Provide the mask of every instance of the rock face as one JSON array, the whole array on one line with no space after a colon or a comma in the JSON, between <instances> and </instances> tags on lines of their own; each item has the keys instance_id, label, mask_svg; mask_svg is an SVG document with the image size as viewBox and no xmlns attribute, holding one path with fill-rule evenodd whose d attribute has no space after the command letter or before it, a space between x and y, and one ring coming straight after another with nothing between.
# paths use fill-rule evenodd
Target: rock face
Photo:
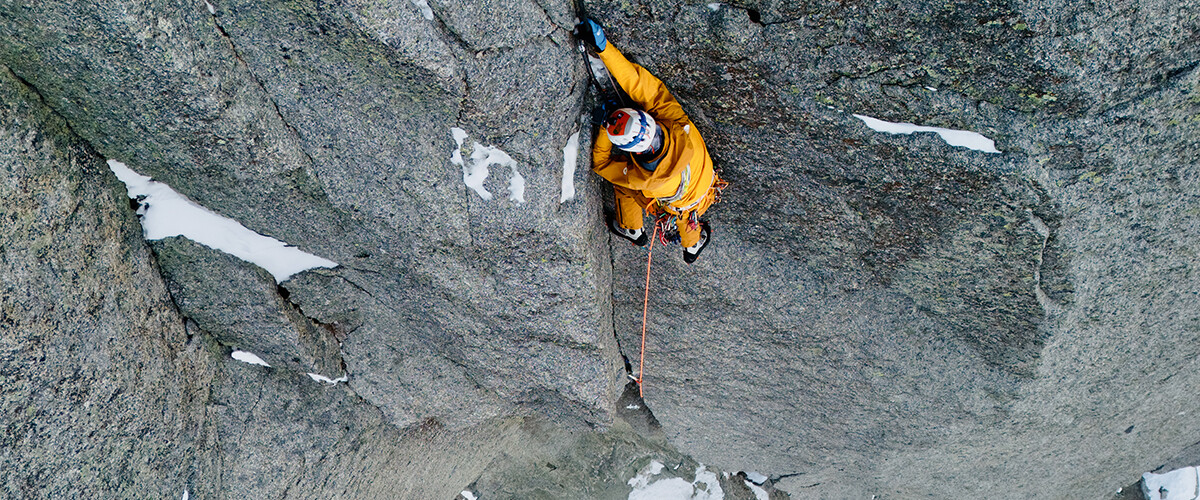
<instances>
[{"instance_id":1,"label":"rock face","mask_svg":"<svg viewBox=\"0 0 1200 500\"><path fill-rule=\"evenodd\" d=\"M119 495L134 483L212 496L450 497L470 484L485 497L623 497L628 477L652 458L765 473L796 497L1037 497L1100 497L1188 451L1200 413L1187 395L1200 373L1189 368L1200 323L1196 273L1200 123L1200 23L1197 2L739 2L705 5L666 0L586 4L621 49L664 79L696 122L731 188L710 213L715 239L697 264L684 265L676 248L654 250L644 387L655 425L624 426L624 366L638 370L645 252L609 241L603 230L604 185L586 171L590 137L586 75L569 33L575 15L569 2L122 0L96 6L64 1L0 6L0 63L4 69L5 215L3 361L7 464L20 473L3 486L14 495L98 492ZM278 282L252 266L186 240L153 241L147 254L100 158L118 159L252 229L339 263ZM978 132L995 140L999 155L950 146L934 134L892 135L874 131L854 115ZM575 198L563 202L564 146L576 131L581 135ZM270 359L270 370L229 361L228 351L245 346ZM129 415L89 401L128 397ZM350 376L346 384L322 385L303 373ZM49 386L71 396L45 400Z\"/></svg>"},{"instance_id":2,"label":"rock face","mask_svg":"<svg viewBox=\"0 0 1200 500\"><path fill-rule=\"evenodd\" d=\"M199 338L188 335L155 269L136 222L127 216L127 206L102 161L41 103L41 98L6 69L0 69L0 287L0 408L4 433L0 433L1 495L12 498L88 497L102 491L111 496L178 496L189 481L218 471L204 467L209 441L204 404L215 367Z\"/></svg>"},{"instance_id":3,"label":"rock face","mask_svg":"<svg viewBox=\"0 0 1200 500\"><path fill-rule=\"evenodd\" d=\"M186 240L169 239L146 246L130 204L102 159L42 102L42 98L6 68L0 70L0 159L4 225L0 247L3 293L0 304L3 448L0 457L5 472L0 484L4 497L138 497L267 498L310 496L361 498L451 498L482 475L500 457L528 454L529 442L572 443L573 435L552 424L523 424L519 417L495 418L461 429L450 429L432 417L406 429L393 424L390 416L343 384L331 385L311 380L303 371L321 367L320 343L300 337L316 328L291 304L274 304L280 298L268 273ZM622 444L628 450L618 470L674 453L637 438L593 435L587 449L603 451ZM230 360L230 346L252 349L277 362L278 368L264 368ZM589 471L563 462L563 473L588 476ZM619 491L624 478L591 481ZM552 450L532 455L558 459Z\"/></svg>"},{"instance_id":4,"label":"rock face","mask_svg":"<svg viewBox=\"0 0 1200 500\"><path fill-rule=\"evenodd\" d=\"M1078 478L1053 494L1066 498L1099 497L1132 481L1126 470L1152 469L1195 439L1181 435L1193 422L1178 408L1177 377L1195 377L1177 357L1149 369L1145 357L1172 350L1194 336L1195 278L1189 263L1198 244L1194 231L1197 125L1196 48L1197 18L1171 2L1129 10L1122 5L974 4L745 4L678 7L667 22L659 21L675 4L595 5L619 44L666 80L696 118L733 189L713 213L717 233L708 260L689 268L664 258L652 288L647 400L671 441L698 458L730 470L769 470L801 498L940 495L1032 498L1057 477ZM637 345L643 265L631 251L615 255L614 294L622 346ZM997 140L999 156L951 147L933 135L893 136L870 131L851 112L889 120L977 131ZM1146 398L1176 401L1167 408L1147 410Z\"/></svg>"},{"instance_id":5,"label":"rock face","mask_svg":"<svg viewBox=\"0 0 1200 500\"><path fill-rule=\"evenodd\" d=\"M587 242L599 239L596 187L582 185L575 203L558 204L563 148L573 131L585 87L565 30L552 24L536 3L521 4L548 24L512 33L503 52L475 54L499 41L480 40L476 50L441 20L427 21L413 4L329 6L319 2L222 2L218 5L129 2L93 8L67 3L4 10L6 36L22 42L6 45L4 60L45 92L61 96L59 111L101 152L169 184L197 202L248 227L340 263L334 289L292 287L292 299L315 318L349 314L344 310L321 310L328 302L348 303L362 319L344 345L343 358L362 395L380 402L396 424L406 426L434 417L452 426L473 425L493 416L533 411L593 425L608 422L624 381L609 318L607 254ZM462 155L471 156L473 143L502 147L517 163L510 173L495 166L486 188L498 196L489 202L462 186L462 169L450 162L455 125L470 132ZM556 120L528 120L510 127L511 109L527 105ZM510 176L525 179L524 202L502 199ZM528 74L539 79L515 95L508 89ZM220 293L202 282L193 294L199 297ZM108 69L99 73L73 63L80 60Z\"/></svg>"},{"instance_id":6,"label":"rock face","mask_svg":"<svg viewBox=\"0 0 1200 500\"><path fill-rule=\"evenodd\" d=\"M296 373L315 373L336 380L343 375L337 329L315 323L305 316L279 293L270 274L254 265L181 237L173 237L151 243L164 279L180 313L190 319L221 344L252 353L271 365L286 366ZM246 284L230 287L230 283Z\"/></svg>"}]
</instances>

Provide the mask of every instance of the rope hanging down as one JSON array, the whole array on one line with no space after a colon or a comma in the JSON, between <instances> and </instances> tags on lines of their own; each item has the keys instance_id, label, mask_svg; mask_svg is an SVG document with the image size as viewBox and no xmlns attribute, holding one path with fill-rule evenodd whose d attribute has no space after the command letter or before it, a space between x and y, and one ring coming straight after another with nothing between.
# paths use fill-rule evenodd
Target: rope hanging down
<instances>
[{"instance_id":1,"label":"rope hanging down","mask_svg":"<svg viewBox=\"0 0 1200 500\"><path fill-rule=\"evenodd\" d=\"M646 343L647 321L648 301L650 285L650 277L652 258L655 241L658 240L667 233L667 227L673 223L673 218L668 216L668 214L663 214L654 222L654 232L650 241L647 259L647 266L643 310L642 333L639 364L639 375L636 381L639 388L639 397L644 397L644 374ZM666 240L662 244L667 245Z\"/></svg>"}]
</instances>

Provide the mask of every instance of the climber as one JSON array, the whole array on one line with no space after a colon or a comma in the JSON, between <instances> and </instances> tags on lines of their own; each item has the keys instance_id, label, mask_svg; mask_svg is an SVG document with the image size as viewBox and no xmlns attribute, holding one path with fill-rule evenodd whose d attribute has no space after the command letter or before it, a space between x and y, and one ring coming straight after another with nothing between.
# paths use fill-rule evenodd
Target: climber
<instances>
[{"instance_id":1,"label":"climber","mask_svg":"<svg viewBox=\"0 0 1200 500\"><path fill-rule=\"evenodd\" d=\"M621 52L607 41L602 26L588 18L576 27L575 35L598 55L608 71L633 102L633 106L617 109L608 114L603 124L605 131L596 138L593 153L593 171L613 184L616 202L616 217L608 221L608 230L638 246L647 245L649 237L643 227L645 210L656 215L661 211L675 219L685 262L691 264L712 239L708 222L699 220L718 196L719 180L704 142L695 126L662 82L642 67L627 60Z\"/></svg>"}]
</instances>

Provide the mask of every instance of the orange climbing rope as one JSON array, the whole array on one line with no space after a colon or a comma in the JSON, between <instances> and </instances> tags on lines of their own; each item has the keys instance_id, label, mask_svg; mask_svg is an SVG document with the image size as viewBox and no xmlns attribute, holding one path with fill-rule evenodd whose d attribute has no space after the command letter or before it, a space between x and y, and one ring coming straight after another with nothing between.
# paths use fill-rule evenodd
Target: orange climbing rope
<instances>
[{"instance_id":1,"label":"orange climbing rope","mask_svg":"<svg viewBox=\"0 0 1200 500\"><path fill-rule=\"evenodd\" d=\"M645 355L648 300L650 281L650 274L654 242L658 239L660 223L656 221L654 225L654 233L651 239L648 253L645 292L643 310L642 333L639 366L639 375L637 381L639 389L639 397L644 397L644 388L643 384L644 376L644 365Z\"/></svg>"},{"instance_id":2,"label":"orange climbing rope","mask_svg":"<svg viewBox=\"0 0 1200 500\"><path fill-rule=\"evenodd\" d=\"M657 215L647 257L647 268L643 310L642 333L639 366L639 374L636 380L639 388L639 397L644 397L644 373L646 341L648 302L650 283L650 277L653 249L656 240L662 239L663 245L668 245L667 234L670 228L673 228L678 221L668 212L661 209L655 210L652 205L645 207L648 213ZM710 191L714 197L713 203L719 202L723 191L730 184L718 177ZM697 225L697 220L688 220L688 225Z\"/></svg>"}]
</instances>

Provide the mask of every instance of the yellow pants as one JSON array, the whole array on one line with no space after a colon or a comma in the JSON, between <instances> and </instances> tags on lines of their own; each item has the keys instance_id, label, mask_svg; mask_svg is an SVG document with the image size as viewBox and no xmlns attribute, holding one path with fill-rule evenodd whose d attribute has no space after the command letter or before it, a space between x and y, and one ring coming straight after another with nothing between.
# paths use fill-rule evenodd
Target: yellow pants
<instances>
[{"instance_id":1,"label":"yellow pants","mask_svg":"<svg viewBox=\"0 0 1200 500\"><path fill-rule=\"evenodd\" d=\"M644 225L644 215L647 211L654 215L658 215L656 201L646 197L639 192L619 186L614 186L614 191L617 210L617 221L621 227L632 230L642 229ZM716 196L716 182L698 205L680 213L676 207L666 206L665 210L669 213L676 216L682 247L690 247L698 243L701 235L699 225L693 228L687 223L693 212L697 219L704 214L711 205Z\"/></svg>"}]
</instances>

